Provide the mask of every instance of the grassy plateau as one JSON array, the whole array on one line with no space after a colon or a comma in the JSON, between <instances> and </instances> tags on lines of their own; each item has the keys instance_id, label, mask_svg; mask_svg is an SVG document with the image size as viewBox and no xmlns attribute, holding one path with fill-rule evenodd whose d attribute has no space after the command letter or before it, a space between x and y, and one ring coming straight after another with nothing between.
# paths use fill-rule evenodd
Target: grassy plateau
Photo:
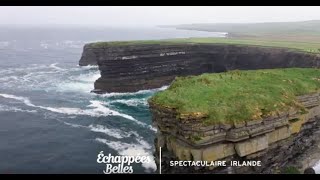
<instances>
[{"instance_id":1,"label":"grassy plateau","mask_svg":"<svg viewBox=\"0 0 320 180\"><path fill-rule=\"evenodd\" d=\"M180 38L174 39L152 40L125 41L100 42L92 43L91 47L97 48L101 48L113 46L119 46L142 45L157 45L155 44L164 45L187 44L224 44L237 45L256 46L273 47L293 49L293 50L306 52L309 53L320 53L320 42L294 42L289 40L281 39L283 40L277 39L279 40L270 39L264 38L266 39L258 38L248 38L244 39L240 38L223 38L205 37L200 38Z\"/></svg>"},{"instance_id":2,"label":"grassy plateau","mask_svg":"<svg viewBox=\"0 0 320 180\"><path fill-rule=\"evenodd\" d=\"M292 108L301 111L302 114L306 110L296 101L296 96L317 92L320 90L320 69L308 68L288 68L286 69L274 69L239 71L238 70L221 73L205 74L197 76L179 77L175 80L167 90L155 94L149 101L157 105L174 108L176 108L180 114L199 113L207 115L204 123L209 124L242 122L252 120L257 120L267 116L274 115L280 112L286 111Z\"/></svg>"}]
</instances>

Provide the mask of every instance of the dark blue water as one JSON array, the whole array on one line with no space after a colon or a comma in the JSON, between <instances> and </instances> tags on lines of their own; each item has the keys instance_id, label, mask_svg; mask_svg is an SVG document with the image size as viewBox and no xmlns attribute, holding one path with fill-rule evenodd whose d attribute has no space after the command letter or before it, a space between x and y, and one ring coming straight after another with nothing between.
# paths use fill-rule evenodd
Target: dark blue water
<instances>
[{"instance_id":1,"label":"dark blue water","mask_svg":"<svg viewBox=\"0 0 320 180\"><path fill-rule=\"evenodd\" d=\"M78 65L84 43L99 41L147 39L158 39L182 37L211 36L220 36L222 34L152 28L147 29L119 28L43 27L4 27L0 27L0 173L103 173L105 166L96 162L98 153L104 150L104 154L121 155L147 155L153 159L153 145L155 130L152 126L147 104L147 99L161 89L140 91L135 93L113 93L101 95L90 93L93 88L93 83L100 75L97 67L80 67ZM152 173L155 169L154 160L150 163L133 165L134 173Z\"/></svg>"}]
</instances>

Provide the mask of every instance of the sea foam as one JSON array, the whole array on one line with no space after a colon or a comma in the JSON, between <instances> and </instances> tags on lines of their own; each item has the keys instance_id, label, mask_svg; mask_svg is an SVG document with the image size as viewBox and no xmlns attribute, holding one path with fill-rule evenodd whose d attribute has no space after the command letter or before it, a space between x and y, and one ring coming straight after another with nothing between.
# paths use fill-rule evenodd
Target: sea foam
<instances>
[{"instance_id":1,"label":"sea foam","mask_svg":"<svg viewBox=\"0 0 320 180\"><path fill-rule=\"evenodd\" d=\"M22 102L26 105L32 107L43 109L53 112L58 113L70 115L85 115L94 117L107 116L120 116L124 118L128 119L140 125L144 126L148 126L148 125L144 123L137 120L131 116L126 114L120 113L114 110L112 110L108 108L103 105L105 103L98 101L93 101L95 100L90 101L91 104L87 106L93 108L89 109L72 108L68 107L58 107L60 108L54 107L50 107L35 105L26 97L17 96L9 94L0 94L0 96L5 98L12 99Z\"/></svg>"}]
</instances>

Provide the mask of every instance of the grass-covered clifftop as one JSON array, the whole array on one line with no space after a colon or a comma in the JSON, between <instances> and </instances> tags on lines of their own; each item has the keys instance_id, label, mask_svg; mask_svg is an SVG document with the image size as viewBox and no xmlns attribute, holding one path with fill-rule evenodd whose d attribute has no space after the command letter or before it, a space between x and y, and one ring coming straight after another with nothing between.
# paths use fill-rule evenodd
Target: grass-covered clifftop
<instances>
[{"instance_id":1,"label":"grass-covered clifftop","mask_svg":"<svg viewBox=\"0 0 320 180\"><path fill-rule=\"evenodd\" d=\"M294 42L289 40L281 39L276 40L272 39L266 39L268 38L263 39L249 38L244 39L238 38L216 38L208 37L206 38L186 38L168 39L158 40L124 41L99 42L89 44L90 47L97 48L101 48L113 46L118 46L141 45L153 45L158 44L163 45L186 44L227 44L234 45L257 46L272 47L281 48L285 48L311 53L320 53L320 41L314 42L310 41L306 42Z\"/></svg>"},{"instance_id":2,"label":"grass-covered clifftop","mask_svg":"<svg viewBox=\"0 0 320 180\"><path fill-rule=\"evenodd\" d=\"M240 122L243 121L255 120L281 112L290 110L291 108L298 109L303 113L304 109L296 100L296 96L317 92L320 90L320 69L306 68L290 68L286 69L258 70L240 71L239 70L222 73L205 74L197 76L180 77L175 80L167 90L155 94L149 101L158 106L174 108L181 114L204 114L208 117L203 122L207 124Z\"/></svg>"}]
</instances>

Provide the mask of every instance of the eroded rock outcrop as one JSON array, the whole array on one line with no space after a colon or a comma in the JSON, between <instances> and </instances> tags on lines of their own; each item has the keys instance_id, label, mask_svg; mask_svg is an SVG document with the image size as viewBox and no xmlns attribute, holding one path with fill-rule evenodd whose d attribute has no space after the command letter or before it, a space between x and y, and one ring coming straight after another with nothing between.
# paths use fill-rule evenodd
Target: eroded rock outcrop
<instances>
[{"instance_id":1,"label":"eroded rock outcrop","mask_svg":"<svg viewBox=\"0 0 320 180\"><path fill-rule=\"evenodd\" d=\"M314 132L319 131L320 121L320 93L314 93L297 97L298 101L305 107L307 111L302 113L292 110L268 117L261 120L249 121L242 123L212 125L208 126L202 123L204 117L199 114L181 115L176 110L154 104L150 101L150 107L153 117L153 121L158 129L157 136L155 143L156 151L154 157L159 167L159 147L162 147L162 172L165 173L260 173L278 173L281 168L289 164L317 142L319 141L319 133ZM248 167L239 166L237 167L217 167L213 168L203 167L180 167L174 166L170 167L169 162L174 160L209 161L224 160L228 162L236 160L238 161L257 160L261 161L262 166ZM299 167L302 172L306 167ZM307 164L312 167L315 164Z\"/></svg>"},{"instance_id":2,"label":"eroded rock outcrop","mask_svg":"<svg viewBox=\"0 0 320 180\"><path fill-rule=\"evenodd\" d=\"M294 50L283 49L279 48L261 47L242 45L210 44L194 44L188 43L186 44L157 44L115 45L108 45L100 46L93 44L86 44L79 64L82 65L98 64L101 72L101 77L96 81L94 86L97 93L110 92L133 92L144 89L158 88L171 83L176 76L196 75L208 72L222 72L237 69L243 70L275 68L296 67L320 67L319 55L312 54L308 54Z\"/></svg>"}]
</instances>

